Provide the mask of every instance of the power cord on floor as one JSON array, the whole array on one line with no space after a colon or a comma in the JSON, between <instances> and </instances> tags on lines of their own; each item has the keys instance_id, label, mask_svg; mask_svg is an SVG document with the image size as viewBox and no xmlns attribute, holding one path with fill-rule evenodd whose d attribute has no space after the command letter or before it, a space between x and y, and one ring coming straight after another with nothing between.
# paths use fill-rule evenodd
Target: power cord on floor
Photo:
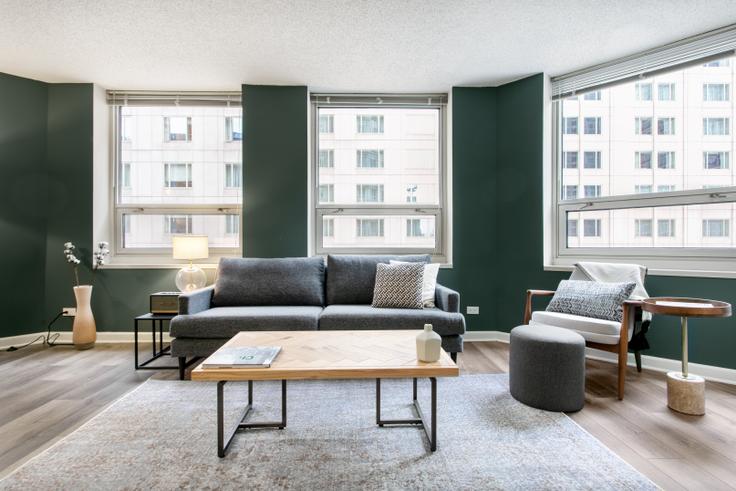
<instances>
[{"instance_id":1,"label":"power cord on floor","mask_svg":"<svg viewBox=\"0 0 736 491\"><path fill-rule=\"evenodd\" d=\"M51 334L51 327L56 321L64 315L65 311L61 310L49 323L47 327L47 335L40 335L31 341L21 346L12 346L6 349L6 351L11 352L27 347L41 340L41 345L48 345L49 347L60 346L72 346L74 343L59 343L55 341L60 337L60 333Z\"/></svg>"}]
</instances>

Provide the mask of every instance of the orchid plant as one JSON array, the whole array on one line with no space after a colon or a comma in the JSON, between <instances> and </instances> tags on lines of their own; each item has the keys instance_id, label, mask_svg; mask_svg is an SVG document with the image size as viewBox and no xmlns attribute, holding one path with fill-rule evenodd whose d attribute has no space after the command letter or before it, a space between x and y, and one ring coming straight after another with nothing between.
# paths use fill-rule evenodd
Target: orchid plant
<instances>
[{"instance_id":1,"label":"orchid plant","mask_svg":"<svg viewBox=\"0 0 736 491\"><path fill-rule=\"evenodd\" d=\"M76 246L71 242L66 242L64 245L64 256L68 264L72 266L74 277L75 285L80 287L78 268L82 261L76 256ZM97 247L93 253L93 257L92 268L93 272L101 268L105 265L107 258L110 252L108 242L102 241L97 244Z\"/></svg>"}]
</instances>

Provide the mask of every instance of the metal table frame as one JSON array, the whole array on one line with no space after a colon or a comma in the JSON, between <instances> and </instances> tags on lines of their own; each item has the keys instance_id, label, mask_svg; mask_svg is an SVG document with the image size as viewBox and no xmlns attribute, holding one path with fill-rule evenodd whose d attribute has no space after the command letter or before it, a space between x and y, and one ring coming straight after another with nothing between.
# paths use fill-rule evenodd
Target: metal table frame
<instances>
[{"instance_id":1,"label":"metal table frame","mask_svg":"<svg viewBox=\"0 0 736 491\"><path fill-rule=\"evenodd\" d=\"M145 369L151 370L174 369L179 369L179 365L173 366L147 366L152 362L165 355L170 355L170 344L165 346L163 339L165 321L169 321L177 314L158 314L148 313L134 318L134 362L136 370ZM139 361L139 321L151 321L152 349L152 356L144 361ZM157 340L157 325L158 327L158 343Z\"/></svg>"}]
</instances>

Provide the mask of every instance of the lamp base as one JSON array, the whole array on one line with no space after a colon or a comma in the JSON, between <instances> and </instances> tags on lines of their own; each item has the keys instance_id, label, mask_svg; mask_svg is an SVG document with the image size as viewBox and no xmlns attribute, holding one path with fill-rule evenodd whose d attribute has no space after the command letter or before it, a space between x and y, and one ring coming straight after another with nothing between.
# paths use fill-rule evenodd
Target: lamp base
<instances>
[{"instance_id":1,"label":"lamp base","mask_svg":"<svg viewBox=\"0 0 736 491\"><path fill-rule=\"evenodd\" d=\"M181 292L186 292L202 288L206 285L207 278L205 272L197 266L190 265L183 268L176 275L175 283Z\"/></svg>"}]
</instances>

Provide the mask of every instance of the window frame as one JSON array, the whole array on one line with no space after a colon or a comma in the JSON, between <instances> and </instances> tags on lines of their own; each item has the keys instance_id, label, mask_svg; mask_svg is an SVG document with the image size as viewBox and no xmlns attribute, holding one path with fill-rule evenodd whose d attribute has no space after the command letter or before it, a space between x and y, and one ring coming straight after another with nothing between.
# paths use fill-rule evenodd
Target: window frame
<instances>
[{"instance_id":1,"label":"window frame","mask_svg":"<svg viewBox=\"0 0 736 491\"><path fill-rule=\"evenodd\" d=\"M310 103L310 111L311 149L310 153L311 189L310 212L312 217L311 232L311 251L316 255L339 254L431 254L433 262L448 264L450 251L450 234L446 232L449 223L448 180L448 123L447 94L353 94L349 95L333 94L313 94ZM319 202L319 108L351 107L358 108L364 111L356 116L356 136L369 136L377 133L358 133L357 117L371 115L371 110L383 108L426 108L439 110L438 151L439 200L437 205L411 203L393 204L377 203L340 205ZM415 245L408 247L327 247L323 245L323 219L332 216L342 216L359 218L366 215L373 217L412 216L434 218L435 224L434 246L426 247ZM383 127L385 133L385 120Z\"/></svg>"}]
</instances>

